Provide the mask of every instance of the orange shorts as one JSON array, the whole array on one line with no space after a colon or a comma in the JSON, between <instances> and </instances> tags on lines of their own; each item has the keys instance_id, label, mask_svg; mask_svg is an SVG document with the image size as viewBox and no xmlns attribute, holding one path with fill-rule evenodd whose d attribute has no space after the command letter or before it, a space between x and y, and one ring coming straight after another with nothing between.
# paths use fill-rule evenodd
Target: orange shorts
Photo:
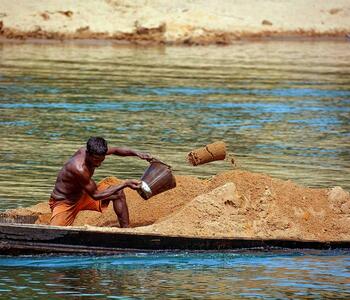
<instances>
[{"instance_id":1,"label":"orange shorts","mask_svg":"<svg viewBox=\"0 0 350 300\"><path fill-rule=\"evenodd\" d=\"M84 193L82 197L78 201L74 202L67 200L56 200L50 197L49 204L51 209L52 215L50 221L50 225L61 226L68 226L72 225L78 213L83 210L89 210L101 212L105 210L108 207L109 201L98 200L98 201L92 199L88 194ZM97 184L98 190L103 190L111 186L109 178L106 178Z\"/></svg>"}]
</instances>

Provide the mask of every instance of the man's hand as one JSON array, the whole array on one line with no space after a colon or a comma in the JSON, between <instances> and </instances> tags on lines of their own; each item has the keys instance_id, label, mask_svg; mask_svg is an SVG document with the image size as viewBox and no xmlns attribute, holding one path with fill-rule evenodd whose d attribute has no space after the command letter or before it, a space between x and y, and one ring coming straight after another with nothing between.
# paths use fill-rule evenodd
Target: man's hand
<instances>
[{"instance_id":1,"label":"man's hand","mask_svg":"<svg viewBox=\"0 0 350 300\"><path fill-rule=\"evenodd\" d=\"M153 158L150 154L146 153L138 152L137 156L141 159L149 161L151 161Z\"/></svg>"},{"instance_id":2,"label":"man's hand","mask_svg":"<svg viewBox=\"0 0 350 300\"><path fill-rule=\"evenodd\" d=\"M131 189L136 190L140 188L141 186L141 181L132 179L130 180L128 180L124 182L125 186L131 188Z\"/></svg>"}]
</instances>

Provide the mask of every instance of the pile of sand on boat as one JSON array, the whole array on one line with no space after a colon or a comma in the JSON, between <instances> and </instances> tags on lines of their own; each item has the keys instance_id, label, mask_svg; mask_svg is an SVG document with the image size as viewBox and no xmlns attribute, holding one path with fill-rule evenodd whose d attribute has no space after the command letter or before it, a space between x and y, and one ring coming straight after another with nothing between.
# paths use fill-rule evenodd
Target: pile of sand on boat
<instances>
[{"instance_id":1,"label":"pile of sand on boat","mask_svg":"<svg viewBox=\"0 0 350 300\"><path fill-rule=\"evenodd\" d=\"M102 227L104 231L121 231L143 233L153 233L170 235L224 237L271 238L282 238L325 240L350 240L350 195L340 187L335 187L328 189L315 189L303 187L292 182L272 178L267 175L238 170L220 173L207 181L190 176L176 176L177 184L176 188L155 196L147 201L143 200L134 190L125 189L130 213L131 228L123 229L117 228L118 222L111 205L104 213L89 211L80 212L73 225L77 226L88 225ZM8 211L8 215L37 216L36 224L48 224L50 216L49 205L45 202L28 208L24 208ZM111 184L121 183L117 178L110 177Z\"/></svg>"}]
</instances>

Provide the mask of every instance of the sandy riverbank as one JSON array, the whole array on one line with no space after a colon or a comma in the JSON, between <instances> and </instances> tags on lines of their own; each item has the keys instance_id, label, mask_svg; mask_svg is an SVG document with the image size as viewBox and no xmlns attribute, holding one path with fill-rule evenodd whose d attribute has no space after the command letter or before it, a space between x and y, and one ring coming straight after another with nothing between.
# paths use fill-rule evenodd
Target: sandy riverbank
<instances>
[{"instance_id":1,"label":"sandy riverbank","mask_svg":"<svg viewBox=\"0 0 350 300\"><path fill-rule=\"evenodd\" d=\"M350 32L350 2L346 0L323 1L315 0L296 0L292 1L280 0L265 0L233 1L229 0L211 1L198 0L194 1L178 0L170 1L154 0L150 1L144 0L90 0L86 1L80 0L43 1L37 0L30 1L22 0L15 1L0 0L0 35L3 39L18 39L23 40L32 38L61 40L70 39L95 39L110 40L121 43L125 42L163 44L229 44L240 39L250 38L327 37L341 37L345 39Z\"/></svg>"},{"instance_id":2,"label":"sandy riverbank","mask_svg":"<svg viewBox=\"0 0 350 300\"><path fill-rule=\"evenodd\" d=\"M350 195L340 187L335 187L327 189L316 189L299 186L292 182L272 178L267 175L239 170L234 170L218 174L209 180L203 180L190 176L176 176L177 184L176 188L145 201L134 191L126 189L127 200L130 212L131 226L136 228L124 229L117 228L118 223L111 204L105 213L89 211L80 212L73 226L79 226L86 225L104 227L98 230L164 234L169 235L220 237L277 238L307 239L312 240L350 240ZM44 202L29 208L22 208L6 212L11 216L18 215L36 217L36 224L48 224L50 216L48 203ZM110 178L111 185L120 182L117 178Z\"/></svg>"}]
</instances>

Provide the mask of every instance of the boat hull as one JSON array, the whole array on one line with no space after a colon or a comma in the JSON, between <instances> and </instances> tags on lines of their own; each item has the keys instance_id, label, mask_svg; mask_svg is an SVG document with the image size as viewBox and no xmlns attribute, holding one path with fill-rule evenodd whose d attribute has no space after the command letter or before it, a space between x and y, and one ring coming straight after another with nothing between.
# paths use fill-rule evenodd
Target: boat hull
<instances>
[{"instance_id":1,"label":"boat hull","mask_svg":"<svg viewBox=\"0 0 350 300\"><path fill-rule=\"evenodd\" d=\"M129 252L166 251L235 251L245 249L267 250L276 249L316 249L321 250L344 249L350 249L350 241L320 241L277 239L258 239L236 238L214 238L192 237L158 235L152 234L139 234L108 230L103 232L103 228L66 227L26 224L0 224L0 254L5 255L35 254L50 253L93 254L111 254Z\"/></svg>"}]
</instances>

